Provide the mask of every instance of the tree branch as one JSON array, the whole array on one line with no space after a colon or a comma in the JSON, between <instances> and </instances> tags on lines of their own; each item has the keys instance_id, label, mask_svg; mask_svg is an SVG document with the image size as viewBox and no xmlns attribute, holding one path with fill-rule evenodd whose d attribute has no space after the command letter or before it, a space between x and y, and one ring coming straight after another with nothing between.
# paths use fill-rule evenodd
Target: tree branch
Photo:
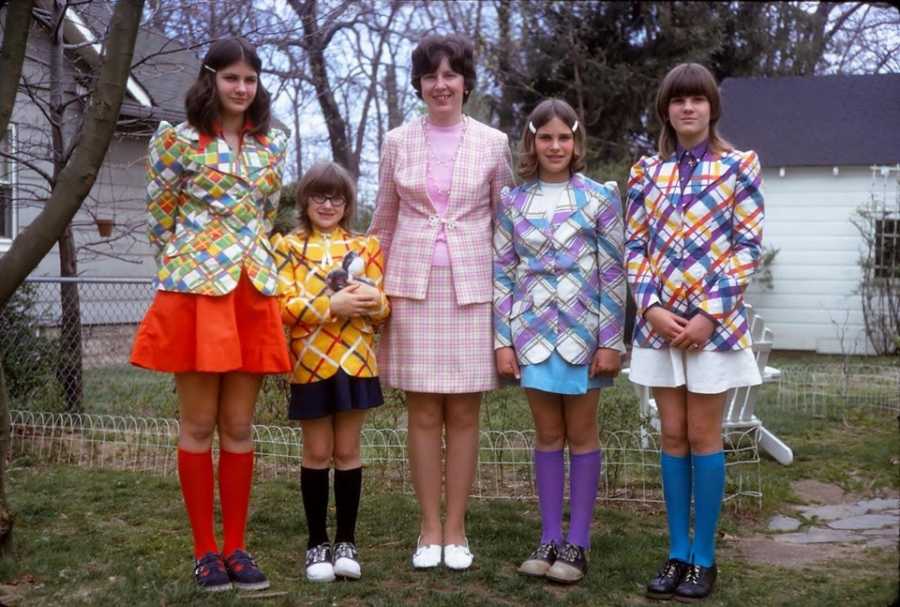
<instances>
[{"instance_id":1,"label":"tree branch","mask_svg":"<svg viewBox=\"0 0 900 607\"><path fill-rule=\"evenodd\" d=\"M5 277L0 283L0 309L2 309L14 292L52 247L76 213L92 187L111 141L124 95L142 11L144 0L120 0L116 5L111 22L104 60L95 87L95 94L86 112L86 118L77 138L78 142L69 161L60 173L47 204L37 217L16 237L7 253L0 258L0 276Z\"/></svg>"}]
</instances>

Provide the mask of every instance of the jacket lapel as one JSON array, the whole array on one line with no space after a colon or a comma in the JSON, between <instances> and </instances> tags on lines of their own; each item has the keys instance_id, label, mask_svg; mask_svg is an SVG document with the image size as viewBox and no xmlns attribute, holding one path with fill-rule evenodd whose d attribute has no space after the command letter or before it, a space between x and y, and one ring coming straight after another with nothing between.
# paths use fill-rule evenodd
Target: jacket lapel
<instances>
[{"instance_id":1,"label":"jacket lapel","mask_svg":"<svg viewBox=\"0 0 900 607\"><path fill-rule=\"evenodd\" d=\"M552 233L550 221L548 221L545 213L538 211L534 211L535 206L535 201L543 197L544 194L538 181L534 181L527 186L519 189L516 196L512 204L522 218L528 222L531 226L549 239Z\"/></svg>"},{"instance_id":2,"label":"jacket lapel","mask_svg":"<svg viewBox=\"0 0 900 607\"><path fill-rule=\"evenodd\" d=\"M484 148L479 143L476 122L468 116L464 116L465 125L459 150L453 166L448 208L448 215L455 209L461 209L466 200L466 193L469 188L469 182L470 168L477 166L478 160L477 154Z\"/></svg>"},{"instance_id":3,"label":"jacket lapel","mask_svg":"<svg viewBox=\"0 0 900 607\"><path fill-rule=\"evenodd\" d=\"M427 173L428 151L423 116L421 120L412 121L408 132L407 145L408 162L406 164L407 170L411 172L409 181L417 195L416 200L426 200L429 214L436 214L436 210L427 193Z\"/></svg>"}]
</instances>

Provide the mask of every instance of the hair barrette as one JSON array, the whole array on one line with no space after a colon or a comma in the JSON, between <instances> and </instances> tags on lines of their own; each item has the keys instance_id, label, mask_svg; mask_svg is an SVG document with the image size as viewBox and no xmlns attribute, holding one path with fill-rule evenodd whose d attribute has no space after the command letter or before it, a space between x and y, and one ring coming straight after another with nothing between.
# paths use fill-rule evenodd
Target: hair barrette
<instances>
[{"instance_id":1,"label":"hair barrette","mask_svg":"<svg viewBox=\"0 0 900 607\"><path fill-rule=\"evenodd\" d=\"M534 125L532 121L529 121L528 126L529 131L534 135L536 135L537 130Z\"/></svg>"},{"instance_id":2,"label":"hair barrette","mask_svg":"<svg viewBox=\"0 0 900 607\"><path fill-rule=\"evenodd\" d=\"M579 123L577 119L572 126L571 129L573 133L576 132L579 126Z\"/></svg>"},{"instance_id":3,"label":"hair barrette","mask_svg":"<svg viewBox=\"0 0 900 607\"><path fill-rule=\"evenodd\" d=\"M214 74L216 74L217 73L215 69L204 63L202 67L206 70Z\"/></svg>"}]
</instances>

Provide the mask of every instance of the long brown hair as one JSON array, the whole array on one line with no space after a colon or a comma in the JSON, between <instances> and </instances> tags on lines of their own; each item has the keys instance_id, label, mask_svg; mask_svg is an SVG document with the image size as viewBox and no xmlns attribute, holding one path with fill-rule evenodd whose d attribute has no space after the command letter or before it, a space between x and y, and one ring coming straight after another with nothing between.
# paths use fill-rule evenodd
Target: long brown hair
<instances>
[{"instance_id":1,"label":"long brown hair","mask_svg":"<svg viewBox=\"0 0 900 607\"><path fill-rule=\"evenodd\" d=\"M254 47L243 38L228 38L213 42L203 60L197 79L186 94L185 104L188 123L200 132L210 136L216 136L215 125L220 121L220 110L216 82L216 71L242 61L246 63L259 75L261 71L261 61ZM256 135L265 135L269 132L271 118L270 111L271 102L269 93L259 80L255 97L245 113L252 125L249 134Z\"/></svg>"},{"instance_id":2,"label":"long brown hair","mask_svg":"<svg viewBox=\"0 0 900 607\"><path fill-rule=\"evenodd\" d=\"M577 113L566 101L556 98L549 98L539 103L532 111L528 118L519 143L518 165L517 174L522 180L530 180L536 178L539 174L539 162L535 148L536 131L556 117L571 128L578 122L578 128L573 130L574 146L573 154L569 166L570 175L583 170L585 166L585 131L583 121L579 121ZM531 132L532 125L535 133Z\"/></svg>"},{"instance_id":3,"label":"long brown hair","mask_svg":"<svg viewBox=\"0 0 900 607\"><path fill-rule=\"evenodd\" d=\"M298 213L298 225L299 229L308 233L312 230L308 214L308 209L311 196L341 196L345 203L343 208L344 213L338 224L341 228L350 231L350 224L355 214L356 208L356 187L353 179L347 170L338 163L327 161L319 161L307 170L297 185L296 196L296 206Z\"/></svg>"},{"instance_id":4,"label":"long brown hair","mask_svg":"<svg viewBox=\"0 0 900 607\"><path fill-rule=\"evenodd\" d=\"M695 63L682 63L671 69L664 78L657 93L656 104L657 117L662 127L658 142L658 151L661 158L667 158L674 152L678 141L676 133L669 120L669 105L672 99L677 97L702 96L708 100L710 107L709 140L710 150L716 153L730 152L734 147L718 133L716 127L721 115L721 100L718 86L712 73L705 66Z\"/></svg>"}]
</instances>

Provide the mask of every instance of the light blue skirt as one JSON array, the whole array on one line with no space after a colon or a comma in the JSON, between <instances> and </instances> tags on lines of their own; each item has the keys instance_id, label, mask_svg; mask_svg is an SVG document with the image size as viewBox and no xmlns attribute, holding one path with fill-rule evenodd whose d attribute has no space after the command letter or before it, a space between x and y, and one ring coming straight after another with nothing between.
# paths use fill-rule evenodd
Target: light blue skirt
<instances>
[{"instance_id":1,"label":"light blue skirt","mask_svg":"<svg viewBox=\"0 0 900 607\"><path fill-rule=\"evenodd\" d=\"M589 365L574 365L564 360L555 350L549 358L542 362L534 365L526 365L521 368L521 386L550 393L577 395L584 394L593 389L597 389L613 385L613 378L605 376L599 376L589 379Z\"/></svg>"}]
</instances>

